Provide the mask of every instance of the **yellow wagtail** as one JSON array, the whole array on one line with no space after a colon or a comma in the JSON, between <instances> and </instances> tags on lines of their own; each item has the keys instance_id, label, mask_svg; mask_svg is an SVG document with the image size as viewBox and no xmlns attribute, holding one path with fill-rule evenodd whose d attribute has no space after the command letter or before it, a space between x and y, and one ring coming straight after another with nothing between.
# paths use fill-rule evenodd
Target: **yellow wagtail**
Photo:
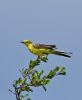
<instances>
[{"instance_id":1,"label":"yellow wagtail","mask_svg":"<svg viewBox=\"0 0 82 100\"><path fill-rule=\"evenodd\" d=\"M32 41L28 40L23 40L25 41L21 42L22 43L27 47L30 52L38 56L38 57L47 56L45 55L53 54L66 57L70 58L71 57L70 54L72 53L62 52L57 50L56 45L52 45L38 44L33 44Z\"/></svg>"}]
</instances>

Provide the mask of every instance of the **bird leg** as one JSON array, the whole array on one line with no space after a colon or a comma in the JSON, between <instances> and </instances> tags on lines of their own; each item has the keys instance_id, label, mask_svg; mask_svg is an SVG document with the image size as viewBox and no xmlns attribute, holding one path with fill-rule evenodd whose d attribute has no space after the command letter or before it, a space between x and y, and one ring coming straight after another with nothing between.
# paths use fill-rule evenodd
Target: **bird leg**
<instances>
[{"instance_id":1,"label":"bird leg","mask_svg":"<svg viewBox=\"0 0 82 100\"><path fill-rule=\"evenodd\" d=\"M48 60L48 55L46 53L45 55L39 56L36 58L39 60L44 61L42 62L47 62Z\"/></svg>"}]
</instances>

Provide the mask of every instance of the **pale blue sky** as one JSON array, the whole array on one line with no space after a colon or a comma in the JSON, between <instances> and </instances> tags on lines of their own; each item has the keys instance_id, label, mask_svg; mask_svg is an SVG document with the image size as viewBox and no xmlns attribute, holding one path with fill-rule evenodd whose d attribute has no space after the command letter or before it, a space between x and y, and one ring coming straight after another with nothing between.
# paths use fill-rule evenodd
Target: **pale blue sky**
<instances>
[{"instance_id":1,"label":"pale blue sky","mask_svg":"<svg viewBox=\"0 0 82 100\"><path fill-rule=\"evenodd\" d=\"M73 52L72 58L68 59L61 57L50 55L48 65L43 63L41 65L41 70L43 67L46 71L46 72L50 70L52 68L57 65L61 65L66 67L67 76L60 76L53 79L51 83L47 86L47 90L46 94L42 89L39 88L34 90L34 93L31 94L32 100L51 100L49 99L56 100L82 100L82 49L82 1L80 0L30 0L0 0L0 98L3 100L16 100L14 95L7 90L12 87L12 81L16 79L20 76L18 70L26 66L29 61L29 57L34 60L35 56L29 53L25 47L19 42L25 39L30 39L34 41L35 42L51 44L56 44L59 49L60 50L69 51Z\"/></svg>"}]
</instances>

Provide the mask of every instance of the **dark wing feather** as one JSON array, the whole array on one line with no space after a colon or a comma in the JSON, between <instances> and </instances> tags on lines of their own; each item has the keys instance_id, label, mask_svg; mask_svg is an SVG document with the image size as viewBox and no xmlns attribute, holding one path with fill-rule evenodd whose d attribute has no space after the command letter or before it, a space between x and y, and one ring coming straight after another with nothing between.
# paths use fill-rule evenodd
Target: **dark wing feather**
<instances>
[{"instance_id":1,"label":"dark wing feather","mask_svg":"<svg viewBox=\"0 0 82 100\"><path fill-rule=\"evenodd\" d=\"M34 44L33 46L38 49L39 47L39 49L43 48L48 49L57 49L56 46L57 45L51 45L39 44Z\"/></svg>"}]
</instances>

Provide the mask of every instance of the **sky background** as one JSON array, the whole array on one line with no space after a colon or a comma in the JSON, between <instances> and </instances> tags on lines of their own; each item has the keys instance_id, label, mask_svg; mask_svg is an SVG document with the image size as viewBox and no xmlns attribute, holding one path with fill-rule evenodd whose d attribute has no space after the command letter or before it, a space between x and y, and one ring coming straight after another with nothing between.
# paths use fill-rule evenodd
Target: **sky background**
<instances>
[{"instance_id":1,"label":"sky background","mask_svg":"<svg viewBox=\"0 0 82 100\"><path fill-rule=\"evenodd\" d=\"M30 53L27 50L20 42L24 40L25 39L29 39L35 42L35 43L39 43L56 44L60 51L61 50L67 51L69 52L73 52L71 59L57 56L50 55L48 64L42 63L39 69L43 69L47 72L55 66L59 65L60 66L65 66L66 68L67 75L65 76L59 76L53 79L49 85L47 87L47 92L44 92L43 88L34 89L34 92L30 95L32 99L33 100L51 100L49 99L56 100L82 100L82 49L82 1L80 0L0 0L0 96L1 100L16 100L14 95L8 91L12 86L12 81L20 77L19 70L20 69L21 69L27 65L30 59L35 59L35 56Z\"/></svg>"}]
</instances>

